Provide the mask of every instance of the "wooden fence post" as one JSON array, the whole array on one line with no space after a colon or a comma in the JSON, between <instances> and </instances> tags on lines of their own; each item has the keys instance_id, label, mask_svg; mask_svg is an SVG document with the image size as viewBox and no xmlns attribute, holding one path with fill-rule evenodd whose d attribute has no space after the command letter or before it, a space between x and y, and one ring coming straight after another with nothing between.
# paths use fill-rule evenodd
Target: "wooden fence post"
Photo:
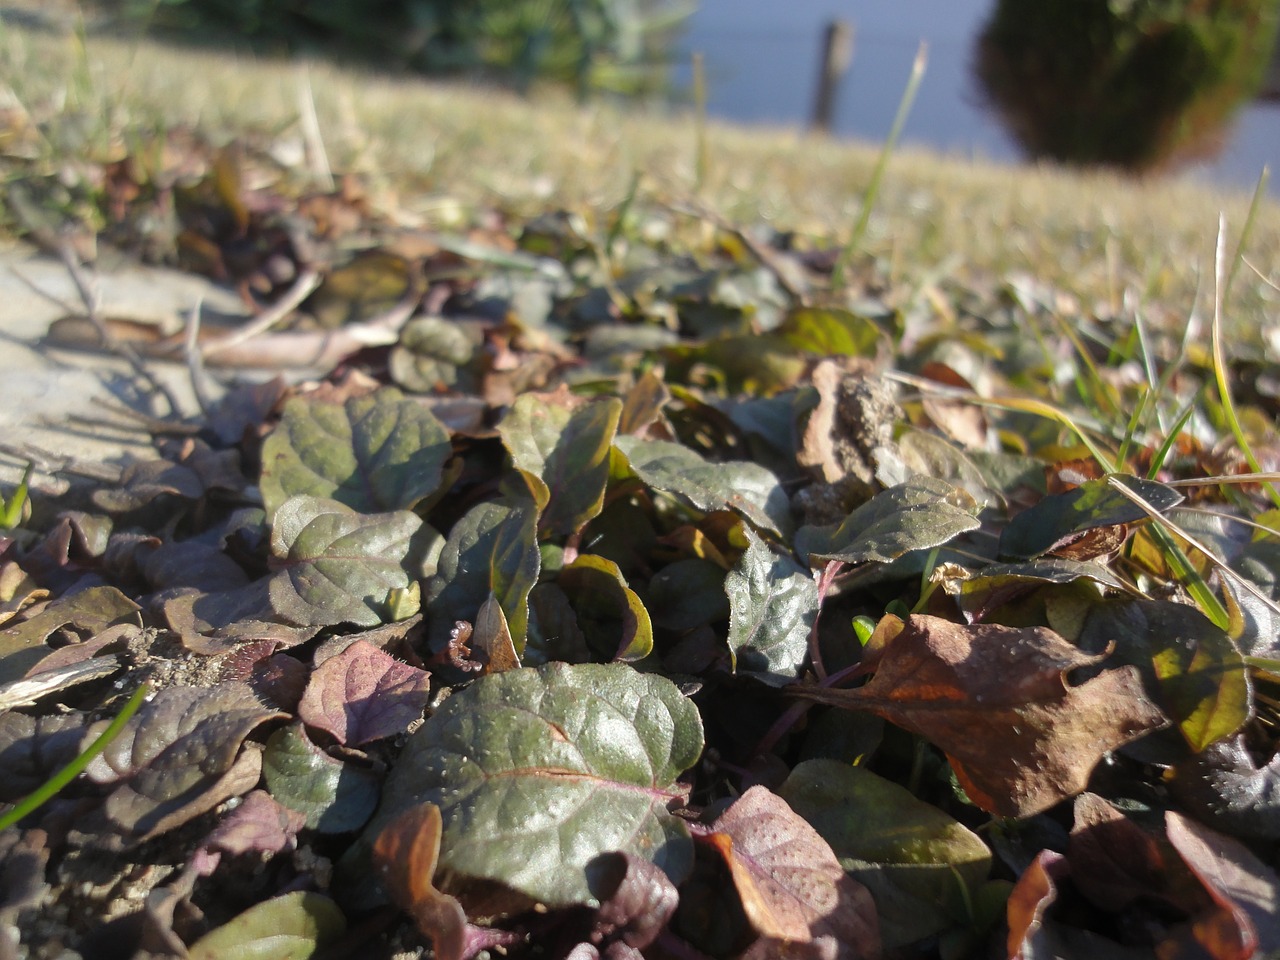
<instances>
[{"instance_id":1,"label":"wooden fence post","mask_svg":"<svg viewBox=\"0 0 1280 960\"><path fill-rule=\"evenodd\" d=\"M833 20L825 27L822 43L821 63L811 120L811 129L824 132L830 132L833 120L836 95L840 82L850 66L853 54L854 30L852 23L842 20Z\"/></svg>"}]
</instances>

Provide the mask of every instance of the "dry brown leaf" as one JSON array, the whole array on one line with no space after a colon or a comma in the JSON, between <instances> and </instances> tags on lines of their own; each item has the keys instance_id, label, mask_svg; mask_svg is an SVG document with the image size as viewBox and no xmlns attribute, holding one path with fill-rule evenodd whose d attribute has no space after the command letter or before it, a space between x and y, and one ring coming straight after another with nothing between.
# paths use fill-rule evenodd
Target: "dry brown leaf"
<instances>
[{"instance_id":1,"label":"dry brown leaf","mask_svg":"<svg viewBox=\"0 0 1280 960\"><path fill-rule=\"evenodd\" d=\"M1070 671L1100 664L1104 658L1086 655L1046 627L1017 629L993 624L962 625L936 617L918 615L910 617L885 650L873 679L864 687L850 690L792 688L796 695L849 709L866 709L929 740L946 753L958 778L972 801L988 812L1007 817L1029 817L1085 790L1091 771L1106 753L1168 723L1165 717L1145 695L1137 670L1129 666L1106 670L1075 687L1067 682Z\"/></svg>"}]
</instances>

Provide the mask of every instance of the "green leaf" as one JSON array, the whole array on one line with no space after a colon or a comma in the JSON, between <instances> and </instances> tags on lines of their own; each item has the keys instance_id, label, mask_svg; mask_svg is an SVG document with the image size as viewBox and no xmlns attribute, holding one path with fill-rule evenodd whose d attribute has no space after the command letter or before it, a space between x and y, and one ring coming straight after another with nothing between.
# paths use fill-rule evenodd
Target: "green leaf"
<instances>
[{"instance_id":1,"label":"green leaf","mask_svg":"<svg viewBox=\"0 0 1280 960\"><path fill-rule=\"evenodd\" d=\"M304 815L308 827L327 834L345 833L360 829L373 813L379 798L378 780L374 772L330 757L311 742L300 722L278 730L268 739L263 757L263 778L272 797L281 804Z\"/></svg>"},{"instance_id":2,"label":"green leaf","mask_svg":"<svg viewBox=\"0 0 1280 960\"><path fill-rule=\"evenodd\" d=\"M783 341L795 349L821 357L842 356L875 356L877 352L891 348L889 338L874 321L846 310L838 309L800 308L790 312L775 332Z\"/></svg>"},{"instance_id":3,"label":"green leaf","mask_svg":"<svg viewBox=\"0 0 1280 960\"><path fill-rule=\"evenodd\" d=\"M277 570L268 587L272 607L290 622L299 625L333 625L351 623L368 628L391 620L390 600L403 613L402 594L392 592L407 589L420 577L442 545L439 535L412 513L403 511L371 515L361 514L334 500L300 496L285 502L277 513L270 543Z\"/></svg>"},{"instance_id":4,"label":"green leaf","mask_svg":"<svg viewBox=\"0 0 1280 960\"><path fill-rule=\"evenodd\" d=\"M516 400L511 411L499 426L499 432L517 468L541 479L549 491L549 501L544 508L538 524L542 533L554 536L574 533L600 513L609 476L609 455L622 409L622 402L616 398L606 398L573 406L556 403L554 395L524 394Z\"/></svg>"},{"instance_id":5,"label":"green leaf","mask_svg":"<svg viewBox=\"0 0 1280 960\"><path fill-rule=\"evenodd\" d=\"M825 838L847 872L870 889L878 909L884 946L888 950L931 936L964 921L962 884L971 892L984 882L991 866L991 852L981 838L933 805L917 800L908 790L865 769L823 759L799 763L779 790L781 797Z\"/></svg>"},{"instance_id":6,"label":"green leaf","mask_svg":"<svg viewBox=\"0 0 1280 960\"><path fill-rule=\"evenodd\" d=\"M564 567L556 582L568 597L589 645L606 657L624 661L635 661L646 657L653 650L653 637L650 617L642 601L627 585L617 565L608 559L594 555L580 555L574 562Z\"/></svg>"},{"instance_id":7,"label":"green leaf","mask_svg":"<svg viewBox=\"0 0 1280 960\"><path fill-rule=\"evenodd\" d=\"M1147 518L1147 514L1132 501L1114 488L1107 478L1088 481L1065 493L1048 496L1013 518L1003 532L1000 543L1000 557L1010 559L1028 559L1050 551L1091 529L1139 521ZM1127 476L1114 476L1117 480L1157 510L1163 512L1180 503L1184 497L1174 489L1158 482Z\"/></svg>"},{"instance_id":8,"label":"green leaf","mask_svg":"<svg viewBox=\"0 0 1280 960\"><path fill-rule=\"evenodd\" d=\"M687 557L668 565L653 575L648 584L645 595L654 625L664 629L682 632L727 619L730 614L729 602L725 594L726 571L717 564L698 557Z\"/></svg>"},{"instance_id":9,"label":"green leaf","mask_svg":"<svg viewBox=\"0 0 1280 960\"><path fill-rule=\"evenodd\" d=\"M663 354L668 366L669 382L688 381L696 366L705 366L720 372L726 388L731 391L766 396L794 386L803 376L807 364L804 358L797 355L794 348L775 335L744 334L724 336L699 345L681 344L664 349Z\"/></svg>"},{"instance_id":10,"label":"green leaf","mask_svg":"<svg viewBox=\"0 0 1280 960\"><path fill-rule=\"evenodd\" d=\"M1252 717L1253 697L1246 663L1230 637L1194 608L1183 604L1152 601L1114 601L1097 605L1086 621L1079 642L1084 649L1113 649L1112 659L1137 666L1145 687L1179 728L1192 751L1198 754L1211 744L1237 731Z\"/></svg>"},{"instance_id":11,"label":"green leaf","mask_svg":"<svg viewBox=\"0 0 1280 960\"><path fill-rule=\"evenodd\" d=\"M188 950L189 960L305 960L318 950L338 940L346 931L346 919L332 899L312 891L294 891L255 905L196 941Z\"/></svg>"},{"instance_id":12,"label":"green leaf","mask_svg":"<svg viewBox=\"0 0 1280 960\"><path fill-rule=\"evenodd\" d=\"M964 532L977 528L976 505L968 494L939 480L922 476L883 491L853 511L838 525L802 527L795 535L796 551L810 563L833 559L852 564L874 561L888 563L913 550L930 549L945 543Z\"/></svg>"},{"instance_id":13,"label":"green leaf","mask_svg":"<svg viewBox=\"0 0 1280 960\"><path fill-rule=\"evenodd\" d=\"M788 557L774 553L761 539L748 530L749 547L724 582L730 604L730 620L728 640L735 670L752 674L769 683L780 685L795 680L808 653L808 638L818 606L818 588L808 571Z\"/></svg>"},{"instance_id":14,"label":"green leaf","mask_svg":"<svg viewBox=\"0 0 1280 960\"><path fill-rule=\"evenodd\" d=\"M401 333L399 343L392 349L388 362L389 372L394 381L412 392L428 393L442 387L473 388L474 377L459 369L469 364L478 350L480 334L473 335L456 322L436 316L414 318Z\"/></svg>"},{"instance_id":15,"label":"green leaf","mask_svg":"<svg viewBox=\"0 0 1280 960\"><path fill-rule=\"evenodd\" d=\"M678 884L692 866L692 845L684 822L668 813L668 804L682 796L677 778L698 760L703 742L701 721L694 705L666 678L640 673L623 664L551 664L535 669L521 669L486 676L453 696L412 736L385 786L383 807L365 835L371 837L406 808L429 802L440 808L444 824L438 872L446 892L477 878L497 881L524 897L554 908L593 901L586 866L598 854L616 851L652 860Z\"/></svg>"},{"instance_id":16,"label":"green leaf","mask_svg":"<svg viewBox=\"0 0 1280 960\"><path fill-rule=\"evenodd\" d=\"M481 503L474 507L458 521L450 532L440 557L438 570L429 587L427 601L433 643L443 642L458 619L473 622L481 606L492 592L502 609L517 653L523 654L528 622L528 593L538 578L541 560L536 535L537 509L531 500L507 500Z\"/></svg>"},{"instance_id":17,"label":"green leaf","mask_svg":"<svg viewBox=\"0 0 1280 960\"><path fill-rule=\"evenodd\" d=\"M296 396L286 404L282 420L264 443L260 484L268 517L272 517L288 498L297 495L331 498L365 514L411 508L437 491L442 482L444 465L452 454L448 431L423 404L403 397L396 388L384 387L373 393L348 399L343 405Z\"/></svg>"},{"instance_id":18,"label":"green leaf","mask_svg":"<svg viewBox=\"0 0 1280 960\"><path fill-rule=\"evenodd\" d=\"M791 530L791 516L789 499L773 474L761 466L743 461L712 463L705 460L693 450L677 443L645 440L632 436L619 436L614 444L626 457L637 476L650 487L685 498L697 509L706 512L722 509L731 509L762 529L785 535Z\"/></svg>"}]
</instances>

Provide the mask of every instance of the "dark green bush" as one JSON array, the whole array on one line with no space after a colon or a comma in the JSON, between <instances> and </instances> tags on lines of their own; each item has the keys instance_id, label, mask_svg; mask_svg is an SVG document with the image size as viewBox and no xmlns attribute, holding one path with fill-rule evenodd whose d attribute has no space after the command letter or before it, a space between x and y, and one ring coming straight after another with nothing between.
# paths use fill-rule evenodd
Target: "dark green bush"
<instances>
[{"instance_id":1,"label":"dark green bush","mask_svg":"<svg viewBox=\"0 0 1280 960\"><path fill-rule=\"evenodd\" d=\"M235 39L278 51L339 53L384 65L436 74L468 75L524 87L541 80L570 84L582 92L601 90L630 94L652 93L665 87L666 50L679 23L691 12L691 4L667 0L114 0L127 19L143 21L164 32L194 39Z\"/></svg>"},{"instance_id":2,"label":"dark green bush","mask_svg":"<svg viewBox=\"0 0 1280 960\"><path fill-rule=\"evenodd\" d=\"M1262 83L1280 20L1280 0L1000 0L980 39L976 71L989 99L1029 155L1080 165L1109 165L1136 171L1153 170L1216 151L1231 115Z\"/></svg>"}]
</instances>

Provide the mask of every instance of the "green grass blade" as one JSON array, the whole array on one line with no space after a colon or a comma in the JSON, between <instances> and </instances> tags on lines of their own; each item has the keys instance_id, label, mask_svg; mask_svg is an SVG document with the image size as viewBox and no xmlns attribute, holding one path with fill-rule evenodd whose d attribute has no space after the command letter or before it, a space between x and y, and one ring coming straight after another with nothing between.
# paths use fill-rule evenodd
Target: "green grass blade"
<instances>
[{"instance_id":1,"label":"green grass blade","mask_svg":"<svg viewBox=\"0 0 1280 960\"><path fill-rule=\"evenodd\" d=\"M1212 366L1223 414L1241 452L1253 472L1258 473L1262 472L1261 464L1252 450L1234 407L1229 387L1221 327L1224 300L1230 284L1230 277L1223 281L1226 225L1224 216L1220 218L1215 258L1215 295L1211 337ZM1273 503L1280 507L1280 492L1274 484L1268 484L1266 490ZM1240 260L1241 252L1238 247L1232 274ZM1252 208L1245 229L1250 229L1254 212ZM1265 171L1259 186L1265 186ZM1242 235L1240 246L1244 244L1246 237Z\"/></svg>"},{"instance_id":2,"label":"green grass blade","mask_svg":"<svg viewBox=\"0 0 1280 960\"><path fill-rule=\"evenodd\" d=\"M0 529L13 529L21 524L23 511L29 495L29 488L30 480L34 467L33 463L28 463L20 483L8 500L0 496Z\"/></svg>"},{"instance_id":3,"label":"green grass blade","mask_svg":"<svg viewBox=\"0 0 1280 960\"><path fill-rule=\"evenodd\" d=\"M1223 293L1223 301L1227 299L1240 265L1244 261L1243 252L1252 234L1258 212L1266 199L1266 191L1270 173L1269 166L1264 165L1261 172L1252 197L1251 202L1226 281Z\"/></svg>"},{"instance_id":4,"label":"green grass blade","mask_svg":"<svg viewBox=\"0 0 1280 960\"><path fill-rule=\"evenodd\" d=\"M863 196L859 218L848 241L833 271L833 286L838 289L843 286L845 273L854 256L861 245L883 180L884 173L910 111L927 67L928 49L926 42L920 42L909 79L905 88L889 133L882 147L871 177Z\"/></svg>"},{"instance_id":5,"label":"green grass blade","mask_svg":"<svg viewBox=\"0 0 1280 960\"><path fill-rule=\"evenodd\" d=\"M149 684L143 683L136 690L119 713L88 748L51 776L48 780L0 818L0 830L4 830L21 820L47 802L84 770L93 759L101 753L121 732L125 725L141 706L149 692Z\"/></svg>"},{"instance_id":6,"label":"green grass blade","mask_svg":"<svg viewBox=\"0 0 1280 960\"><path fill-rule=\"evenodd\" d=\"M692 85L694 104L695 144L695 172L694 191L695 195L700 194L706 181L708 169L707 122L707 91L705 73L705 60L701 51L692 54Z\"/></svg>"}]
</instances>

